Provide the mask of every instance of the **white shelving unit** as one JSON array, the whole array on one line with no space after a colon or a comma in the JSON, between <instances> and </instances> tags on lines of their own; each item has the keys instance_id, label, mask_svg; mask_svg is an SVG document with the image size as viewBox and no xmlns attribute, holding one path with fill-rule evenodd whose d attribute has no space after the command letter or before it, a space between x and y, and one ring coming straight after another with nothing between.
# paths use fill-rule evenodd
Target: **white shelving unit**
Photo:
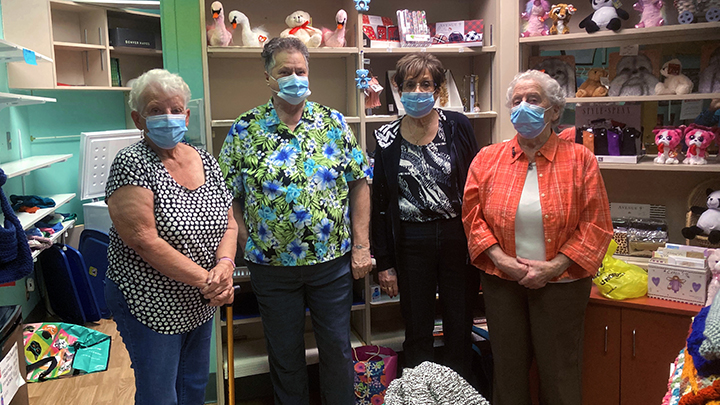
<instances>
[{"instance_id":1,"label":"white shelving unit","mask_svg":"<svg viewBox=\"0 0 720 405\"><path fill-rule=\"evenodd\" d=\"M17 216L21 223L25 231L30 228L46 216L52 214L65 204L75 197L76 193L70 193L68 194L59 194L48 196L55 201L55 206L50 208L44 208L40 209L34 213L22 212L18 212Z\"/></svg>"},{"instance_id":2,"label":"white shelving unit","mask_svg":"<svg viewBox=\"0 0 720 405\"><path fill-rule=\"evenodd\" d=\"M43 104L49 102L56 102L56 99L52 98L44 97L31 96L9 93L0 93L0 110L6 107L17 106L23 106L39 104Z\"/></svg>"},{"instance_id":3,"label":"white shelving unit","mask_svg":"<svg viewBox=\"0 0 720 405\"><path fill-rule=\"evenodd\" d=\"M62 155L56 155L34 156L18 160L0 164L0 168L4 171L8 178L24 175L34 170L45 168L53 164L66 161L73 155L71 154L64 154Z\"/></svg>"},{"instance_id":4,"label":"white shelving unit","mask_svg":"<svg viewBox=\"0 0 720 405\"><path fill-rule=\"evenodd\" d=\"M25 62L25 51L33 52L36 62L52 62L52 59L44 55L35 52L26 48L3 39L0 39L0 63L19 62Z\"/></svg>"}]
</instances>

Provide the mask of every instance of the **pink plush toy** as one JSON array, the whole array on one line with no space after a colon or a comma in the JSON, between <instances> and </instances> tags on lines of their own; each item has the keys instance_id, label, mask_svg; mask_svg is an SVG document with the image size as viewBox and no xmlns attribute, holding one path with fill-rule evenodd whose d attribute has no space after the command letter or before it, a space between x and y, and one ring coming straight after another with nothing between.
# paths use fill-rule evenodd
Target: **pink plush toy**
<instances>
[{"instance_id":1,"label":"pink plush toy","mask_svg":"<svg viewBox=\"0 0 720 405\"><path fill-rule=\"evenodd\" d=\"M541 36L548 35L549 31L545 22L549 17L550 5L548 1L544 0L529 0L526 4L526 9L521 15L522 18L528 21L525 28L525 31L521 33L521 37Z\"/></svg>"},{"instance_id":2,"label":"pink plush toy","mask_svg":"<svg viewBox=\"0 0 720 405\"><path fill-rule=\"evenodd\" d=\"M684 164L695 165L702 165L707 164L707 153L706 151L712 142L716 137L717 128L711 128L694 124L692 124L684 129L685 143L688 147L685 160L683 162Z\"/></svg>"},{"instance_id":3,"label":"pink plush toy","mask_svg":"<svg viewBox=\"0 0 720 405\"><path fill-rule=\"evenodd\" d=\"M715 296L720 289L720 249L713 249L709 251L709 256L707 257L707 261L708 267L712 274L712 279L708 287L706 302L705 306L711 305Z\"/></svg>"},{"instance_id":4,"label":"pink plush toy","mask_svg":"<svg viewBox=\"0 0 720 405\"><path fill-rule=\"evenodd\" d=\"M660 164L678 164L679 147L682 140L683 133L682 129L674 127L657 127L652 131L655 135L655 142L658 147L658 155L654 160L655 163Z\"/></svg>"},{"instance_id":5,"label":"pink plush toy","mask_svg":"<svg viewBox=\"0 0 720 405\"><path fill-rule=\"evenodd\" d=\"M665 24L665 20L662 11L664 4L663 0L640 0L632 6L635 10L641 13L641 21L634 27L639 28L661 26Z\"/></svg>"}]
</instances>

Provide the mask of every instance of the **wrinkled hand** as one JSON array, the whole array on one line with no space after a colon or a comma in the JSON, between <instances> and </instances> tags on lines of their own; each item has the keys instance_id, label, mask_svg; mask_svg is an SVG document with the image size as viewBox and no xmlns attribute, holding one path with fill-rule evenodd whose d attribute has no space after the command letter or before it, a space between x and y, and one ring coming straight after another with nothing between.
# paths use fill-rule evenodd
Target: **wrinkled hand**
<instances>
[{"instance_id":1,"label":"wrinkled hand","mask_svg":"<svg viewBox=\"0 0 720 405\"><path fill-rule=\"evenodd\" d=\"M229 261L225 260L220 260L215 267L208 272L207 283L205 287L201 288L201 292L205 298L212 302L216 297L224 294L225 299L227 300L227 290L233 288L233 280L232 275L235 269Z\"/></svg>"},{"instance_id":2,"label":"wrinkled hand","mask_svg":"<svg viewBox=\"0 0 720 405\"><path fill-rule=\"evenodd\" d=\"M528 266L517 259L508 255L503 255L495 264L500 270L509 276L516 281L520 281L527 275L528 271Z\"/></svg>"},{"instance_id":3,"label":"wrinkled hand","mask_svg":"<svg viewBox=\"0 0 720 405\"><path fill-rule=\"evenodd\" d=\"M551 279L560 275L564 272L565 268L557 263L550 261L538 261L521 258L517 258L517 261L527 267L527 274L519 282L520 285L530 289L538 289L544 287Z\"/></svg>"},{"instance_id":4,"label":"wrinkled hand","mask_svg":"<svg viewBox=\"0 0 720 405\"><path fill-rule=\"evenodd\" d=\"M389 269L384 271L380 271L378 274L379 283L382 291L386 292L389 297L392 298L398 295L399 291L397 280L397 274L394 268Z\"/></svg>"},{"instance_id":5,"label":"wrinkled hand","mask_svg":"<svg viewBox=\"0 0 720 405\"><path fill-rule=\"evenodd\" d=\"M218 307L225 305L229 305L233 303L234 299L234 295L235 290L231 284L230 288L223 290L220 294L216 295L213 299L211 299L207 305L211 306Z\"/></svg>"},{"instance_id":6,"label":"wrinkled hand","mask_svg":"<svg viewBox=\"0 0 720 405\"><path fill-rule=\"evenodd\" d=\"M369 248L358 249L353 246L352 251L351 266L354 279L360 279L366 276L372 269L372 261Z\"/></svg>"},{"instance_id":7,"label":"wrinkled hand","mask_svg":"<svg viewBox=\"0 0 720 405\"><path fill-rule=\"evenodd\" d=\"M718 99L712 99L710 103L709 110L712 111L718 111L716 110L720 109L720 98L716 98Z\"/></svg>"}]
</instances>

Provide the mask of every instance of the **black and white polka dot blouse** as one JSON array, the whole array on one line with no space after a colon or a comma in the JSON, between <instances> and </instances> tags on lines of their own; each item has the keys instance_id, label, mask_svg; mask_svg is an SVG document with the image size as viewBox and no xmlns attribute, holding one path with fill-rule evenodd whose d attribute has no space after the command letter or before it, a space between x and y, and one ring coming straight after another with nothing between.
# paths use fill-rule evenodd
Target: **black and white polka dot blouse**
<instances>
[{"instance_id":1,"label":"black and white polka dot blouse","mask_svg":"<svg viewBox=\"0 0 720 405\"><path fill-rule=\"evenodd\" d=\"M232 197L226 186L216 160L204 150L196 149L201 156L205 174L205 183L194 191L177 184L155 153L144 140L120 150L113 162L106 188L106 200L118 188L128 185L140 186L151 190L154 195L155 224L159 235L173 247L202 267L209 270L215 265L217 248L228 227L228 211L231 205ZM199 289L167 277L152 267L122 241L113 225L110 231L107 277L118 285L126 300L130 311L140 322L159 333L168 334L181 334L192 330L209 320L213 315L215 308L204 304Z\"/></svg>"}]
</instances>

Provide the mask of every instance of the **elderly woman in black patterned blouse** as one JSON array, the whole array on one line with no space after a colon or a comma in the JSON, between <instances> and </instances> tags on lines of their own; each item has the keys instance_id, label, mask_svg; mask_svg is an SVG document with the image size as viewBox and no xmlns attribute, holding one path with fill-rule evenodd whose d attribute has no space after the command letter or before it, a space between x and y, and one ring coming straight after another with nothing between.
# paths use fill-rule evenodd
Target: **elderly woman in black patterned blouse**
<instances>
[{"instance_id":1,"label":"elderly woman in black patterned blouse","mask_svg":"<svg viewBox=\"0 0 720 405\"><path fill-rule=\"evenodd\" d=\"M106 189L106 199L113 225L110 231L109 262L105 291L106 299L130 356L136 383L135 404L202 404L209 373L209 358L212 318L215 308L233 301L232 277L236 247L237 227L231 207L231 196L226 187L216 160L207 152L182 142L189 118L187 103L190 97L189 88L182 78L165 70L155 69L139 76L130 93L129 102L136 127L143 131L143 139L119 152L112 165Z\"/></svg>"}]
</instances>

